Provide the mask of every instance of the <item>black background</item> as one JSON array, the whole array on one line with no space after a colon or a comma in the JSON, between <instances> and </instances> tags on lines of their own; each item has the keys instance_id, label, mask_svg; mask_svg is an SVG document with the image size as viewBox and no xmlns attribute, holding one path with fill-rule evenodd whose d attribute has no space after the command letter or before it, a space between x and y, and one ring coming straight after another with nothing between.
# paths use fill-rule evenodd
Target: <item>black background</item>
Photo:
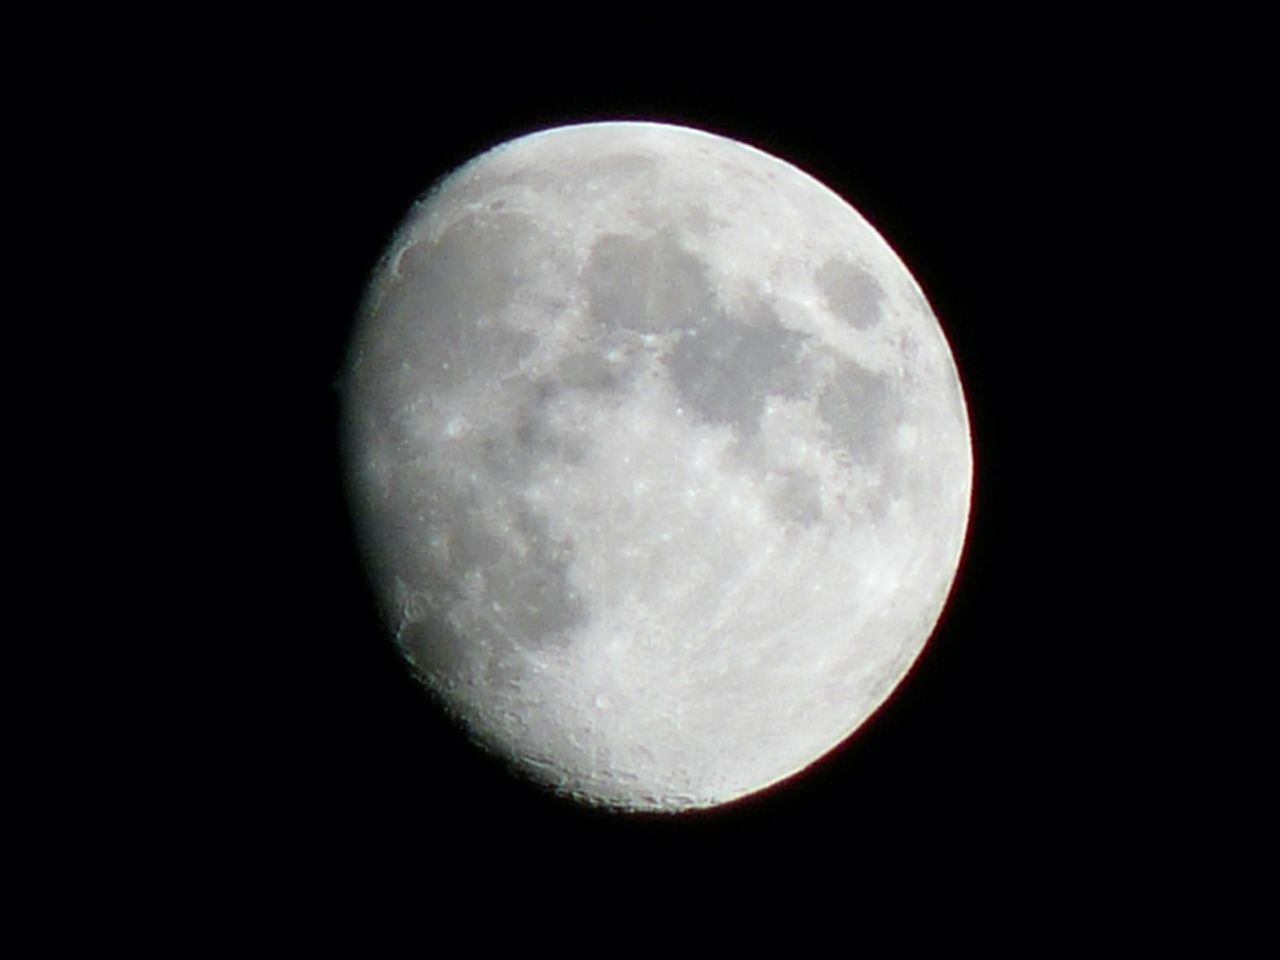
<instances>
[{"instance_id":1,"label":"black background","mask_svg":"<svg viewBox=\"0 0 1280 960\"><path fill-rule=\"evenodd\" d=\"M182 154L198 159L226 258L208 297L222 315L221 457L210 466L226 494L210 506L212 536L233 562L219 585L209 656L224 679L181 746L185 771L172 817L175 862L241 890L260 909L384 916L380 927L403 931L423 918L510 918L531 908L579 918L655 918L678 902L717 922L758 900L809 916L869 922L882 900L1044 919L1069 902L1093 919L1135 906L1131 888L1162 870L1161 814L1137 788L1151 762L1125 666L1146 636L1132 608L1145 583L1119 577L1145 547L1116 456L1132 455L1133 381L1119 375L1133 317L1127 298L1140 246L1149 139L1158 136L1171 98L1131 55L1134 38L1105 30L1025 29L1014 43L941 25L929 37L825 23L744 38L662 22L467 26L371 17L243 30L226 58L212 57L175 109L185 117ZM934 638L900 690L853 739L790 782L716 810L675 817L609 815L576 807L516 780L448 725L406 673L376 621L348 526L335 439L343 348L368 274L410 203L455 166L501 141L556 124L637 118L698 126L751 144L809 171L855 205L912 268L951 342L970 407L977 467L970 534L952 597Z\"/></svg>"}]
</instances>

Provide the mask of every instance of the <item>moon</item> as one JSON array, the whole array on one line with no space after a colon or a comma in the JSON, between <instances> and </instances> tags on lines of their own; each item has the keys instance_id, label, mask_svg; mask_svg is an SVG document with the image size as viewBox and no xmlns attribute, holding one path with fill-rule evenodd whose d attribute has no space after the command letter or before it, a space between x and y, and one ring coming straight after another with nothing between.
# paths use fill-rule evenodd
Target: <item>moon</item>
<instances>
[{"instance_id":1,"label":"moon","mask_svg":"<svg viewBox=\"0 0 1280 960\"><path fill-rule=\"evenodd\" d=\"M719 805L758 791L803 770L861 727L907 674L937 623L958 568L969 516L973 456L965 400L950 347L921 289L885 240L843 198L792 165L744 144L698 130L654 123L608 122L554 128L509 141L457 169L411 209L372 277L353 333L343 383L343 443L354 524L387 629L412 670L475 741L533 780L587 804L625 811L678 811Z\"/></svg>"}]
</instances>

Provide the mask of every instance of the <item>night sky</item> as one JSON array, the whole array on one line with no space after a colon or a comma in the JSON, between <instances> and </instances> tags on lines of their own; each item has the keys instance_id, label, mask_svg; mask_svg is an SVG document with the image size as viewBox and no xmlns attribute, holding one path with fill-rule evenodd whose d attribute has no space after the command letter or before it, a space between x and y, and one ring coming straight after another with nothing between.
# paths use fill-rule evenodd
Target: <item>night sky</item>
<instances>
[{"instance_id":1,"label":"night sky","mask_svg":"<svg viewBox=\"0 0 1280 960\"><path fill-rule=\"evenodd\" d=\"M582 27L557 46L525 43L509 24L498 39L422 43L434 24L370 19L327 22L321 36L301 23L246 42L248 67L223 62L194 95L233 137L198 141L235 190L227 272L249 282L235 325L252 354L226 373L226 389L254 397L236 441L237 489L254 521L238 531L236 576L221 587L239 626L216 654L233 679L204 730L208 752L199 784L202 842L238 879L292 903L380 902L360 877L446 917L473 896L504 907L529 902L580 910L662 894L729 911L740 888L763 900L854 910L856 888L890 890L905 903L927 892L952 905L995 901L1021 914L1093 885L1112 886L1150 841L1148 816L1127 789L1142 761L1120 723L1124 698L1099 662L1133 642L1116 577L1138 536L1114 501L1125 489L1098 478L1123 441L1115 363L1097 336L1120 323L1107 306L1125 283L1121 267L1139 215L1125 200L1142 170L1125 149L1149 115L1119 56L1099 40L1086 58L1067 40L975 48L938 34L928 46L818 43L780 37L699 41L647 24L607 45ZM338 381L347 337L369 272L411 201L482 149L548 126L609 118L685 123L752 144L809 172L851 202L892 245L924 289L952 346L969 404L977 465L970 533L953 593L932 641L894 697L849 741L793 781L719 809L672 818L616 816L578 808L517 780L453 729L409 676L377 623L346 515L337 448ZM840 878L823 899L809 900L817 876Z\"/></svg>"}]
</instances>

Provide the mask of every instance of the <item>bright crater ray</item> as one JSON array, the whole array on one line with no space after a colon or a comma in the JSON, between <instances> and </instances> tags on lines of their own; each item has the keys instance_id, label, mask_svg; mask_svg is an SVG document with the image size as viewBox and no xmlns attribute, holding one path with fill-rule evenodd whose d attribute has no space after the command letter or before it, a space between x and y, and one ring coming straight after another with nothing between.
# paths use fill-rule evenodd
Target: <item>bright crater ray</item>
<instances>
[{"instance_id":1,"label":"bright crater ray","mask_svg":"<svg viewBox=\"0 0 1280 960\"><path fill-rule=\"evenodd\" d=\"M965 405L949 347L917 285L889 247L849 205L803 172L756 150L703 132L655 124L607 123L554 129L505 144L458 170L412 210L373 279L351 349L345 392L345 441L353 504L373 582L395 641L419 675L477 740L541 782L597 805L666 811L714 805L756 791L807 766L858 728L902 679L934 628L956 571L967 522L972 464Z\"/></svg>"}]
</instances>

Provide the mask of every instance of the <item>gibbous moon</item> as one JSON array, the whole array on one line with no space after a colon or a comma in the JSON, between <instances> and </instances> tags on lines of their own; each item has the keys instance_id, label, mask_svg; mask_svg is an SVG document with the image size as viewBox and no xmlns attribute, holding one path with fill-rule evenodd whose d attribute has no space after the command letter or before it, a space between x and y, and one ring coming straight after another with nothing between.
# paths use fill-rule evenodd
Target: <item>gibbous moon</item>
<instances>
[{"instance_id":1,"label":"gibbous moon","mask_svg":"<svg viewBox=\"0 0 1280 960\"><path fill-rule=\"evenodd\" d=\"M948 344L919 287L889 246L846 201L795 167L746 145L692 129L627 121L555 128L506 143L459 168L412 209L375 272L352 340L344 386L344 445L356 525L386 623L409 665L474 739L535 780L594 806L665 811L714 806L759 790L805 768L860 727L907 674L938 620L957 569L969 513L972 459L965 402Z\"/></svg>"}]
</instances>

